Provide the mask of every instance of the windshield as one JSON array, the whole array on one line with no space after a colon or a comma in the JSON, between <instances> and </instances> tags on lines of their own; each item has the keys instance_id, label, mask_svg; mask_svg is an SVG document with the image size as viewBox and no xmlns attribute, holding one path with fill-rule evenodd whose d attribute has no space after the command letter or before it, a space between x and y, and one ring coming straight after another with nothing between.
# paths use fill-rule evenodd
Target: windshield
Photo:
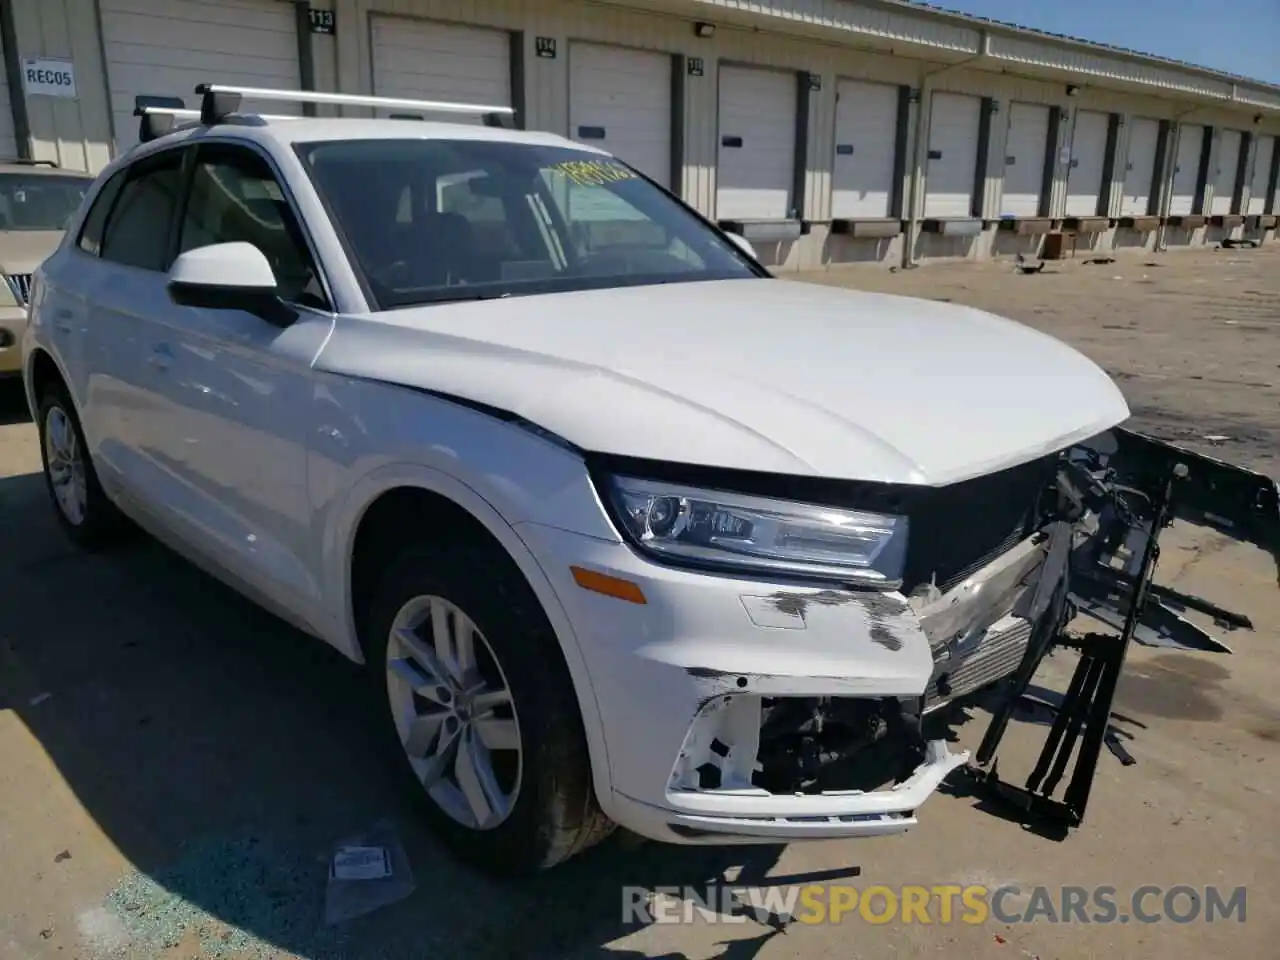
<instances>
[{"instance_id":1,"label":"windshield","mask_svg":"<svg viewBox=\"0 0 1280 960\"><path fill-rule=\"evenodd\" d=\"M84 177L14 173L0 173L0 231L63 231L93 182L92 178Z\"/></svg>"},{"instance_id":2,"label":"windshield","mask_svg":"<svg viewBox=\"0 0 1280 960\"><path fill-rule=\"evenodd\" d=\"M635 285L760 277L762 273L741 252L668 195L616 159L575 149L493 141L416 139L344 141L302 145L298 151L330 209L380 309L451 300L477 299Z\"/></svg>"}]
</instances>

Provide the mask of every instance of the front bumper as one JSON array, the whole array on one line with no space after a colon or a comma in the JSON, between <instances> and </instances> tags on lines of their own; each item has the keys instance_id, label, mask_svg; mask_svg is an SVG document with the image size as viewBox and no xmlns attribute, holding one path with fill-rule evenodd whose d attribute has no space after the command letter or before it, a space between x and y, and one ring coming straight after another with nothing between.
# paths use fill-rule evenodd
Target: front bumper
<instances>
[{"instance_id":1,"label":"front bumper","mask_svg":"<svg viewBox=\"0 0 1280 960\"><path fill-rule=\"evenodd\" d=\"M678 570L649 563L627 546L528 523L520 530L551 580L578 636L600 713L609 760L610 795L599 798L607 813L632 831L657 839L681 843L741 843L884 835L905 831L915 824L915 811L968 755L950 753L940 740L926 744L908 730L896 730L899 764L891 787L824 788L806 792L764 788L769 771L762 766L762 719L782 700L838 701L847 705L903 704L918 715L930 690L934 706L950 698L937 695L940 678L955 674L991 627L1004 630L1016 603L1036 585L1049 549L1041 536L1018 545L946 593L908 599L897 593L823 589ZM646 603L626 602L578 587L570 571L574 565L639 585Z\"/></svg>"},{"instance_id":2,"label":"front bumper","mask_svg":"<svg viewBox=\"0 0 1280 960\"><path fill-rule=\"evenodd\" d=\"M21 307L0 308L0 376L18 375L21 371L21 340L27 324L26 310Z\"/></svg>"}]
</instances>

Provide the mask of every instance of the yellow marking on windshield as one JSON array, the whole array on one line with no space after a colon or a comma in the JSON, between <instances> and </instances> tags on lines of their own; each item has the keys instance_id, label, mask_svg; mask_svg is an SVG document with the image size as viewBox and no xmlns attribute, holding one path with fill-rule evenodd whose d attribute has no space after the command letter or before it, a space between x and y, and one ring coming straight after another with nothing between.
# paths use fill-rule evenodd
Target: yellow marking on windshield
<instances>
[{"instance_id":1,"label":"yellow marking on windshield","mask_svg":"<svg viewBox=\"0 0 1280 960\"><path fill-rule=\"evenodd\" d=\"M585 186L600 186L606 183L637 179L637 174L621 164L604 161L588 161L574 160L555 164L550 169L561 174L578 185Z\"/></svg>"}]
</instances>

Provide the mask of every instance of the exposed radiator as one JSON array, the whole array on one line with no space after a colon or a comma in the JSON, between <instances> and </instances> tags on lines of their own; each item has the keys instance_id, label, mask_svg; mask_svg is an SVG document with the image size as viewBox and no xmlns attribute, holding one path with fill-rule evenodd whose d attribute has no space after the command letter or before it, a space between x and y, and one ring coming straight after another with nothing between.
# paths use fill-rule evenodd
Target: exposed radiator
<instances>
[{"instance_id":1,"label":"exposed radiator","mask_svg":"<svg viewBox=\"0 0 1280 960\"><path fill-rule=\"evenodd\" d=\"M1031 624L1023 618L1010 615L1003 618L986 631L981 640L967 644L948 658L944 648L935 668L935 675L925 692L925 710L932 710L952 700L967 695L1014 673L1021 662L1031 635ZM938 688L940 682L947 692L940 694Z\"/></svg>"}]
</instances>

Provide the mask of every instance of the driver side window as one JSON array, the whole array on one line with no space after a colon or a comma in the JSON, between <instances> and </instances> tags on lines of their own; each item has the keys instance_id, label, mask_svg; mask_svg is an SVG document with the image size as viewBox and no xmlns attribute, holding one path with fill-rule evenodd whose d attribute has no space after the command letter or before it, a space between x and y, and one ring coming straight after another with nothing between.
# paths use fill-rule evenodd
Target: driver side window
<instances>
[{"instance_id":1,"label":"driver side window","mask_svg":"<svg viewBox=\"0 0 1280 960\"><path fill-rule=\"evenodd\" d=\"M240 241L253 244L267 257L280 284L282 299L323 310L330 309L319 276L296 218L269 164L262 156L247 148L224 144L209 144L199 147L179 239L179 253L214 244Z\"/></svg>"}]
</instances>

